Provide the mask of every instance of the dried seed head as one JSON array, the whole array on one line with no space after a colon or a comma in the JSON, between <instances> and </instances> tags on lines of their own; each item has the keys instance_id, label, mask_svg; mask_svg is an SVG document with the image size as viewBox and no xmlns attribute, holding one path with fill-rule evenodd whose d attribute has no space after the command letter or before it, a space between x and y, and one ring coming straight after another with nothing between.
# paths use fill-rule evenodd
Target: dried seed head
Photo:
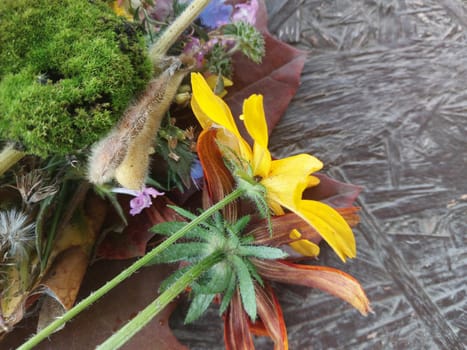
<instances>
[{"instance_id":1,"label":"dried seed head","mask_svg":"<svg viewBox=\"0 0 467 350\"><path fill-rule=\"evenodd\" d=\"M58 191L58 187L56 183L53 183L49 185L46 185L47 179L44 175L43 171L35 169L25 174L17 175L16 178L16 186L21 195L24 203L29 204L38 202L54 194Z\"/></svg>"},{"instance_id":2,"label":"dried seed head","mask_svg":"<svg viewBox=\"0 0 467 350\"><path fill-rule=\"evenodd\" d=\"M0 251L1 255L0 258L4 261L8 259L17 257L20 258L26 256L29 249L33 246L35 239L34 233L35 223L28 223L29 217L25 214L14 209L4 211L0 211Z\"/></svg>"}]
</instances>

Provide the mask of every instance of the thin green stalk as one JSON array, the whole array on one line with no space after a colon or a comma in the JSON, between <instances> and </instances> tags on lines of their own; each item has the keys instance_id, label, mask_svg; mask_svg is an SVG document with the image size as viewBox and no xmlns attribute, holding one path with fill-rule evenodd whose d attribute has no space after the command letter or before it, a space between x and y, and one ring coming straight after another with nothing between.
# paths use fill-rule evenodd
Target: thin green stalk
<instances>
[{"instance_id":1,"label":"thin green stalk","mask_svg":"<svg viewBox=\"0 0 467 350\"><path fill-rule=\"evenodd\" d=\"M151 49L149 55L154 65L157 65L163 56L165 56L170 48L187 28L200 14L205 7L209 4L210 0L193 0L187 7L167 28L161 35Z\"/></svg>"},{"instance_id":2,"label":"thin green stalk","mask_svg":"<svg viewBox=\"0 0 467 350\"><path fill-rule=\"evenodd\" d=\"M20 151L16 150L12 144L7 144L0 153L0 176L1 176L9 169L26 155L25 153Z\"/></svg>"},{"instance_id":3,"label":"thin green stalk","mask_svg":"<svg viewBox=\"0 0 467 350\"><path fill-rule=\"evenodd\" d=\"M156 256L170 246L197 225L203 222L217 211L221 209L241 196L245 191L241 189L237 189L217 203L205 211L181 229L167 239L148 253L119 274L99 289L80 302L62 316L51 323L30 339L19 347L17 350L24 350L31 349L42 341L67 322L84 310L134 273L142 267L146 265Z\"/></svg>"},{"instance_id":4,"label":"thin green stalk","mask_svg":"<svg viewBox=\"0 0 467 350\"><path fill-rule=\"evenodd\" d=\"M122 328L97 347L96 350L113 350L118 349L122 346L148 323L169 303L173 300L189 286L194 281L203 273L219 262L223 259L223 252L219 251L210 255L192 267L186 272L164 292Z\"/></svg>"}]
</instances>

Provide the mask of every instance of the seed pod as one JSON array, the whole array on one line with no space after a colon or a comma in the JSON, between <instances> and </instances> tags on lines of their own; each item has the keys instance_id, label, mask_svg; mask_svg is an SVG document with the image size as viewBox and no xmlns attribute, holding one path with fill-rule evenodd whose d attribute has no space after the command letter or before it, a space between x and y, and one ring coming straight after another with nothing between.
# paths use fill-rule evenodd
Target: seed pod
<instances>
[{"instance_id":1,"label":"seed pod","mask_svg":"<svg viewBox=\"0 0 467 350\"><path fill-rule=\"evenodd\" d=\"M115 175L116 180L124 187L129 189L140 190L143 186L149 166L149 159L150 155L153 151L153 144L162 119L170 106L176 93L178 88L188 70L173 71L170 67L160 75L157 79L158 84L162 84L162 88L153 91L152 98L145 100L145 112L147 116L144 126L139 134L135 137L131 139L126 156L116 170Z\"/></svg>"}]
</instances>

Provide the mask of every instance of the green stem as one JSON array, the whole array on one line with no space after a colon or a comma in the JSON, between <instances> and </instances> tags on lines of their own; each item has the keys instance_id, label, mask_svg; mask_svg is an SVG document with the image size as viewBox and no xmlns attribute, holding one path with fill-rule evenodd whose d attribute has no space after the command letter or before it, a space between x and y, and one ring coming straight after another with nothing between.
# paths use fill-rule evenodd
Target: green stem
<instances>
[{"instance_id":1,"label":"green stem","mask_svg":"<svg viewBox=\"0 0 467 350\"><path fill-rule=\"evenodd\" d=\"M223 259L223 252L219 251L210 255L192 267L186 272L164 292L136 316L117 332L115 333L103 343L96 347L96 350L111 350L118 349L123 345L157 315L168 304L187 288L195 280L203 273L219 262Z\"/></svg>"},{"instance_id":2,"label":"green stem","mask_svg":"<svg viewBox=\"0 0 467 350\"><path fill-rule=\"evenodd\" d=\"M12 144L7 144L0 153L0 176L1 176L9 169L26 155L25 153L20 151L16 150Z\"/></svg>"},{"instance_id":3,"label":"green stem","mask_svg":"<svg viewBox=\"0 0 467 350\"><path fill-rule=\"evenodd\" d=\"M154 65L156 65L160 62L161 58L166 55L171 46L175 43L178 38L199 15L205 7L209 4L210 0L193 0L187 7L165 30L158 39L151 49L149 55Z\"/></svg>"},{"instance_id":4,"label":"green stem","mask_svg":"<svg viewBox=\"0 0 467 350\"><path fill-rule=\"evenodd\" d=\"M99 289L77 304L62 316L51 323L30 339L19 347L17 350L26 350L34 347L63 325L88 307L130 276L139 269L147 264L156 256L170 246L197 225L203 222L217 211L221 209L241 196L245 191L241 189L237 189L205 211L181 229L171 236L119 274Z\"/></svg>"}]
</instances>

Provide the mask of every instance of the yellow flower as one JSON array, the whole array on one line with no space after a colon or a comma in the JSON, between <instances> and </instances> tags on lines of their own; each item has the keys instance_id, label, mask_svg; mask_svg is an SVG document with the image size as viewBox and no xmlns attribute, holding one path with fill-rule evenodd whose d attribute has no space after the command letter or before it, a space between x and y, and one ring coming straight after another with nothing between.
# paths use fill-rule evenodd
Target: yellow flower
<instances>
[{"instance_id":1,"label":"yellow flower","mask_svg":"<svg viewBox=\"0 0 467 350\"><path fill-rule=\"evenodd\" d=\"M221 85L222 91L218 92L217 93L216 89L218 86L219 76L217 75L211 74L213 75L209 75L206 79L206 81L211 88L216 94L217 95L222 98L228 93L226 89L223 87L228 87L233 86L233 82L229 79L223 76L221 77L222 81L220 85Z\"/></svg>"},{"instance_id":2,"label":"yellow flower","mask_svg":"<svg viewBox=\"0 0 467 350\"><path fill-rule=\"evenodd\" d=\"M306 188L319 184L319 179L310 174L321 169L323 165L321 161L309 154L300 154L282 159L273 160L268 149L268 130L263 107L263 96L254 94L244 101L242 119L248 132L253 140L253 148L243 139L237 127L230 110L226 103L213 93L201 74L197 73L191 73L193 95L191 104L194 113L203 128L217 127L224 131L218 138L219 142L234 152L249 165L253 176L266 190L266 201L275 215L284 215L284 208L293 212L312 226L335 251L344 262L347 257L356 257L356 251L355 239L350 227L344 219L336 210L321 202L302 199L303 192ZM310 242L300 239L293 248L302 254L304 250L310 249ZM298 238L297 233L292 234Z\"/></svg>"},{"instance_id":3,"label":"yellow flower","mask_svg":"<svg viewBox=\"0 0 467 350\"><path fill-rule=\"evenodd\" d=\"M124 17L129 21L133 21L133 17L129 11L128 12L129 5L126 1L118 0L114 0L112 4L111 3L111 7L115 14L119 16Z\"/></svg>"}]
</instances>

